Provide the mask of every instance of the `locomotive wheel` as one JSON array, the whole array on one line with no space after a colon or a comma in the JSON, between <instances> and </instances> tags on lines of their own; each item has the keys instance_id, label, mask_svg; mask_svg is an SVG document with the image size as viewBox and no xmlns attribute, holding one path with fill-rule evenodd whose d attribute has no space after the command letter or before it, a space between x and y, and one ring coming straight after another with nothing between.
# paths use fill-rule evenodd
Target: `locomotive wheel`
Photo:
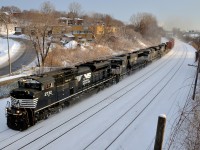
<instances>
[{"instance_id":1,"label":"locomotive wheel","mask_svg":"<svg viewBox=\"0 0 200 150\"><path fill-rule=\"evenodd\" d=\"M66 107L70 106L70 102L67 101L65 102L64 103Z\"/></svg>"},{"instance_id":2,"label":"locomotive wheel","mask_svg":"<svg viewBox=\"0 0 200 150\"><path fill-rule=\"evenodd\" d=\"M61 106L58 110L58 113L62 111L63 108Z\"/></svg>"},{"instance_id":3,"label":"locomotive wheel","mask_svg":"<svg viewBox=\"0 0 200 150\"><path fill-rule=\"evenodd\" d=\"M44 119L48 119L49 115L50 114L45 114L44 117Z\"/></svg>"},{"instance_id":4,"label":"locomotive wheel","mask_svg":"<svg viewBox=\"0 0 200 150\"><path fill-rule=\"evenodd\" d=\"M19 130L22 131L26 130L28 127L28 121L26 117L24 116L21 120L20 118L20 122L19 120L17 127L18 125Z\"/></svg>"},{"instance_id":5,"label":"locomotive wheel","mask_svg":"<svg viewBox=\"0 0 200 150\"><path fill-rule=\"evenodd\" d=\"M23 131L27 129L28 127L28 126L27 122L23 122L25 123L21 123L19 129L21 131Z\"/></svg>"},{"instance_id":6,"label":"locomotive wheel","mask_svg":"<svg viewBox=\"0 0 200 150\"><path fill-rule=\"evenodd\" d=\"M7 116L7 125L9 128L13 128L12 127L11 117Z\"/></svg>"}]
</instances>

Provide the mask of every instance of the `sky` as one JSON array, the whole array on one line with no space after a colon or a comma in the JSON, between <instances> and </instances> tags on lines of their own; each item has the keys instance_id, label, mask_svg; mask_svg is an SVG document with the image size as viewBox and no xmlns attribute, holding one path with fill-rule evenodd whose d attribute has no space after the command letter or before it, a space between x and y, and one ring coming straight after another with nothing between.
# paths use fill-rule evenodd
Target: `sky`
<instances>
[{"instance_id":1,"label":"sky","mask_svg":"<svg viewBox=\"0 0 200 150\"><path fill-rule=\"evenodd\" d=\"M200 5L200 0L175 0L177 1L171 0L127 0L88 0L49 0L55 7L56 10L61 11L68 11L68 7L70 3L75 2L80 4L83 11L88 14L96 12L97 13L109 14L113 17L126 23L130 23L130 17L139 13L149 13L155 16L160 26L164 27L166 29L170 29L174 27L186 30L200 30L200 21L199 17L200 11L199 7ZM40 10L41 4L48 0L0 0L0 7L5 6L17 6L22 10L26 10L35 9Z\"/></svg>"}]
</instances>

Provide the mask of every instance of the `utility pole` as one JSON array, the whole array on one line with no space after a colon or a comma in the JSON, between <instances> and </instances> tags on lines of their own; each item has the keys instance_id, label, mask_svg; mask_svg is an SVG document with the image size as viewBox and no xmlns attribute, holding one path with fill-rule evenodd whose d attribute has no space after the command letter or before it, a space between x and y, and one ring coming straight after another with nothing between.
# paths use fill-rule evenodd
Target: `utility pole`
<instances>
[{"instance_id":1,"label":"utility pole","mask_svg":"<svg viewBox=\"0 0 200 150\"><path fill-rule=\"evenodd\" d=\"M11 66L11 61L10 54L9 43L8 30L8 26L6 21L3 17L1 12L0 17L0 18L4 23L6 27L7 32L6 30L7 41L8 53L9 69L9 74L11 75L12 72L11 69L12 71Z\"/></svg>"}]
</instances>

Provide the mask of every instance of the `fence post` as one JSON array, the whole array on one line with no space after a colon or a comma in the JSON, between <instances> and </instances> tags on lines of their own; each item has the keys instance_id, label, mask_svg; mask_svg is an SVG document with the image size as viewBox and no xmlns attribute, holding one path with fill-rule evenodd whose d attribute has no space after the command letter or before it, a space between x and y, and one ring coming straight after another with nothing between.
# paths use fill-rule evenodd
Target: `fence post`
<instances>
[{"instance_id":1,"label":"fence post","mask_svg":"<svg viewBox=\"0 0 200 150\"><path fill-rule=\"evenodd\" d=\"M192 99L195 100L196 88L198 79L198 75L200 71L200 52L197 52L197 57L196 55L198 63L196 75L195 79L194 88L193 92Z\"/></svg>"},{"instance_id":2,"label":"fence post","mask_svg":"<svg viewBox=\"0 0 200 150\"><path fill-rule=\"evenodd\" d=\"M157 128L156 137L155 141L154 150L162 150L162 146L164 137L164 133L166 122L166 115L164 114L160 114L162 115L159 115L158 119Z\"/></svg>"}]
</instances>

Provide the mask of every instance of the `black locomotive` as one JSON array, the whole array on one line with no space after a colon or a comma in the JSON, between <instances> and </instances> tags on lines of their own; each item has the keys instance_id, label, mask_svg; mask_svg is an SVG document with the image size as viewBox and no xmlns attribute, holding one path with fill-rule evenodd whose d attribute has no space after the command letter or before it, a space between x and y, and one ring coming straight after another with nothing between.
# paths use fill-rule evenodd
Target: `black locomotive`
<instances>
[{"instance_id":1,"label":"black locomotive","mask_svg":"<svg viewBox=\"0 0 200 150\"><path fill-rule=\"evenodd\" d=\"M62 110L64 107L69 105L73 100L73 99L81 94L89 91L93 89L112 84L114 82L119 82L120 78L124 75L138 68L143 67L154 59L160 57L164 54L170 49L167 43L162 44L157 46L144 49L130 53L112 57L107 60L101 60L89 62L80 65L73 68L67 68L51 72L46 73L41 75L34 75L20 79L18 82L18 88L11 91L10 95L11 97L11 105L9 102L6 108L7 124L9 128L17 130L24 130L31 126L33 126L37 121L48 118L51 114ZM173 43L167 42L171 45Z\"/></svg>"}]
</instances>

